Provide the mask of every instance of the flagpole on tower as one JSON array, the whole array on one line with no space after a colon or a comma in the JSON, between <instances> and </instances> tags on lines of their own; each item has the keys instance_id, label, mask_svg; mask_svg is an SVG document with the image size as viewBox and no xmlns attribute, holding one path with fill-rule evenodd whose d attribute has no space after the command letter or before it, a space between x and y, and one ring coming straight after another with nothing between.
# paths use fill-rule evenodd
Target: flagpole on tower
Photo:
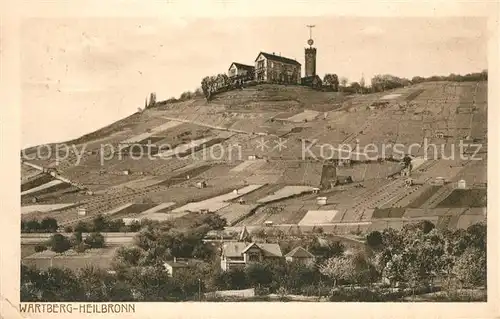
<instances>
[{"instance_id":1,"label":"flagpole on tower","mask_svg":"<svg viewBox=\"0 0 500 319\"><path fill-rule=\"evenodd\" d=\"M312 28L316 27L314 26L316 25L306 25L309 29L309 40L308 42L311 47L313 42L312 37Z\"/></svg>"}]
</instances>

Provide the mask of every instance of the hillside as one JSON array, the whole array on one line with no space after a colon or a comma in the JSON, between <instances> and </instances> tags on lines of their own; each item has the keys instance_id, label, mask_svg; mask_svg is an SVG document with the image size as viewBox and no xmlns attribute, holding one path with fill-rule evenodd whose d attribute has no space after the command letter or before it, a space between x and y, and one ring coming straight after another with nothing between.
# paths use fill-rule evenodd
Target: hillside
<instances>
[{"instance_id":1,"label":"hillside","mask_svg":"<svg viewBox=\"0 0 500 319\"><path fill-rule=\"evenodd\" d=\"M468 201L450 199L458 181L464 179L471 194L482 193L474 190L486 185L486 161L419 159L425 152L424 147L415 147L407 151L414 157L412 177L419 183L405 188L406 177L400 177L401 165L390 158L402 155L389 148L375 160L369 160L366 152L351 153L351 163L334 169L339 177L351 176L353 183L320 190L319 196L315 190L325 178L335 180L325 168L328 160L337 160L341 154L334 148L341 144L358 145L362 148L369 144L382 145L399 143L406 146L425 141L454 149L461 138L487 145L487 82L427 82L399 89L373 94L345 96L335 92L320 92L304 87L266 84L219 94L210 102L198 99L166 104L139 112L99 130L68 142L72 149L68 157L59 161L54 158L29 160L21 165L23 219L53 217L63 224L72 224L99 214L109 214L117 218L127 217L142 218L140 214L158 206L158 211L145 214L160 219L177 218L190 212L214 211L230 220L233 225L259 227L269 220L278 226L300 225L306 229L319 225L331 232L344 233L365 231L389 222L398 227L406 221L406 210L425 208L422 218L436 221L435 207L466 208ZM449 183L437 188L429 184L437 177L444 177ZM327 205L317 205L316 196L327 197ZM485 217L475 211L467 221ZM391 207L398 208L396 215L382 211ZM85 208L86 216L76 214L79 208ZM271 216L268 207L278 207ZM474 206L483 205L483 201L474 201ZM268 204L263 198L274 198ZM468 215L462 211L456 218ZM486 158L486 146L481 154ZM304 147L309 150L304 158Z\"/></svg>"}]
</instances>

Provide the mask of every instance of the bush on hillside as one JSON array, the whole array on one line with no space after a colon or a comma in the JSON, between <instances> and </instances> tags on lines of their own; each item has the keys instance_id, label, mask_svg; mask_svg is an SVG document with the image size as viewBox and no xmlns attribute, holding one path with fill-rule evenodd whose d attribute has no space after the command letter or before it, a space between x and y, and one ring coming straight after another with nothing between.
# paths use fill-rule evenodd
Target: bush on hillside
<instances>
[{"instance_id":1,"label":"bush on hillside","mask_svg":"<svg viewBox=\"0 0 500 319\"><path fill-rule=\"evenodd\" d=\"M75 248L73 248L75 252L80 253L81 253L85 252L88 247L89 246L82 242L81 242L75 246L73 247Z\"/></svg>"},{"instance_id":2,"label":"bush on hillside","mask_svg":"<svg viewBox=\"0 0 500 319\"><path fill-rule=\"evenodd\" d=\"M230 86L231 82L229 78L226 74L219 74L215 76L208 76L203 78L201 82L201 89L203 93L207 100L210 100L215 93L221 92L225 90Z\"/></svg>"},{"instance_id":3,"label":"bush on hillside","mask_svg":"<svg viewBox=\"0 0 500 319\"><path fill-rule=\"evenodd\" d=\"M36 232L40 230L40 223L38 222L39 221L34 219L26 222L22 222L21 224L22 228L22 231L27 232Z\"/></svg>"},{"instance_id":4,"label":"bush on hillside","mask_svg":"<svg viewBox=\"0 0 500 319\"><path fill-rule=\"evenodd\" d=\"M83 242L82 233L80 232L74 232L69 239L72 247L76 247L78 245Z\"/></svg>"},{"instance_id":5,"label":"bush on hillside","mask_svg":"<svg viewBox=\"0 0 500 319\"><path fill-rule=\"evenodd\" d=\"M88 232L90 227L85 222L81 221L79 222L78 222L74 229L75 232L79 232L81 233Z\"/></svg>"},{"instance_id":6,"label":"bush on hillside","mask_svg":"<svg viewBox=\"0 0 500 319\"><path fill-rule=\"evenodd\" d=\"M58 228L58 224L56 219L49 217L45 217L40 223L40 225L41 229L47 232L56 232Z\"/></svg>"},{"instance_id":7,"label":"bush on hillside","mask_svg":"<svg viewBox=\"0 0 500 319\"><path fill-rule=\"evenodd\" d=\"M34 248L35 252L41 252L47 250L47 247L45 245L41 244L36 244Z\"/></svg>"},{"instance_id":8,"label":"bush on hillside","mask_svg":"<svg viewBox=\"0 0 500 319\"><path fill-rule=\"evenodd\" d=\"M366 240L369 247L373 249L377 249L378 248L382 245L383 241L382 234L378 231L372 231L366 236Z\"/></svg>"},{"instance_id":9,"label":"bush on hillside","mask_svg":"<svg viewBox=\"0 0 500 319\"><path fill-rule=\"evenodd\" d=\"M101 233L95 232L93 233L92 233L85 238L84 243L90 247L91 248L103 248L105 245L105 240L104 236Z\"/></svg>"},{"instance_id":10,"label":"bush on hillside","mask_svg":"<svg viewBox=\"0 0 500 319\"><path fill-rule=\"evenodd\" d=\"M39 221L35 219L28 221L21 221L21 232L24 233L31 233L40 232L49 233L53 233L57 232L58 226L57 220L53 218L49 217L47 217Z\"/></svg>"},{"instance_id":11,"label":"bush on hillside","mask_svg":"<svg viewBox=\"0 0 500 319\"><path fill-rule=\"evenodd\" d=\"M139 231L141 227L141 223L138 221L134 221L127 227L126 231L135 232Z\"/></svg>"},{"instance_id":12,"label":"bush on hillside","mask_svg":"<svg viewBox=\"0 0 500 319\"><path fill-rule=\"evenodd\" d=\"M71 248L71 244L67 237L61 234L55 234L50 237L48 244L49 245L51 250L57 253L61 253L66 251Z\"/></svg>"}]
</instances>

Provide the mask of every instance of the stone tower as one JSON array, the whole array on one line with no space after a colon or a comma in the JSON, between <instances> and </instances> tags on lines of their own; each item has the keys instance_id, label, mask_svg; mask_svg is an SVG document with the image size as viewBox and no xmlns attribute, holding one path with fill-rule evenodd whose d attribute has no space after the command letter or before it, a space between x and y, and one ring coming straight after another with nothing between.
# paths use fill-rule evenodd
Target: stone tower
<instances>
[{"instance_id":1,"label":"stone tower","mask_svg":"<svg viewBox=\"0 0 500 319\"><path fill-rule=\"evenodd\" d=\"M316 74L316 55L317 49L312 47L305 49L305 77L309 77L317 75Z\"/></svg>"},{"instance_id":2,"label":"stone tower","mask_svg":"<svg viewBox=\"0 0 500 319\"><path fill-rule=\"evenodd\" d=\"M309 46L309 48L305 48L305 77L309 77L317 75L316 74L316 57L317 49L311 46L315 43L314 42L312 38L312 29L315 25L309 25L306 27L309 27L310 31L310 37L308 41L307 42Z\"/></svg>"}]
</instances>

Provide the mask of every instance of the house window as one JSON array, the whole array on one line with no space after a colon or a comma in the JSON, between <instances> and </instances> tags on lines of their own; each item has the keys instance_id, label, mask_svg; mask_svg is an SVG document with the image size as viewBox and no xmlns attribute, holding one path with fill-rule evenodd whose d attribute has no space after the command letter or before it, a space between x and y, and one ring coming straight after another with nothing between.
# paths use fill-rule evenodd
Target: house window
<instances>
[{"instance_id":1,"label":"house window","mask_svg":"<svg viewBox=\"0 0 500 319\"><path fill-rule=\"evenodd\" d=\"M257 67L260 68L264 68L264 60L260 60L262 61L258 61Z\"/></svg>"},{"instance_id":2,"label":"house window","mask_svg":"<svg viewBox=\"0 0 500 319\"><path fill-rule=\"evenodd\" d=\"M274 66L274 64L271 60L270 65L270 67L273 68Z\"/></svg>"},{"instance_id":3,"label":"house window","mask_svg":"<svg viewBox=\"0 0 500 319\"><path fill-rule=\"evenodd\" d=\"M255 262L259 261L259 255L256 253L251 253L250 255L249 253L248 260L251 262Z\"/></svg>"}]
</instances>

